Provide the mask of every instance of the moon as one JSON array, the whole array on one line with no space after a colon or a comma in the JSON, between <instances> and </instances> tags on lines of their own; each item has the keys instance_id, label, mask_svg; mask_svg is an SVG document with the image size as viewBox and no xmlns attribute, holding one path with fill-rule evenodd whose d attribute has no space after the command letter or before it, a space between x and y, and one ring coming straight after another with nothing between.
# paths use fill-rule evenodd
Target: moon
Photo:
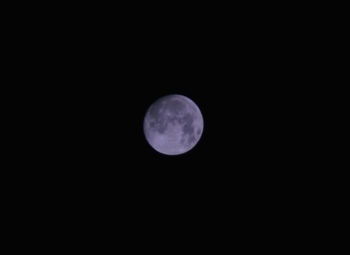
<instances>
[{"instance_id":1,"label":"moon","mask_svg":"<svg viewBox=\"0 0 350 255\"><path fill-rule=\"evenodd\" d=\"M160 153L168 155L176 155L183 154L194 148L200 139L202 135L204 123L202 113L196 104L190 99L182 95L175 94L162 97L155 101L148 109L145 115L143 127L145 136L147 141L151 147Z\"/></svg>"}]
</instances>

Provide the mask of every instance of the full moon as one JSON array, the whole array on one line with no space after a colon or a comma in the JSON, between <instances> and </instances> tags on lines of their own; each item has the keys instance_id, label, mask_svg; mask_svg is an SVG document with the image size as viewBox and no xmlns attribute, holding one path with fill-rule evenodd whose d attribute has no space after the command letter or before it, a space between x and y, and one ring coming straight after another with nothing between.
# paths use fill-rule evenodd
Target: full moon
<instances>
[{"instance_id":1,"label":"full moon","mask_svg":"<svg viewBox=\"0 0 350 255\"><path fill-rule=\"evenodd\" d=\"M146 139L152 148L163 154L170 155L177 155L185 153L192 149L198 142L201 137L203 130L203 118L200 110L196 104L190 99L182 95L175 94L162 97L155 101L149 108L146 113L143 126Z\"/></svg>"}]
</instances>

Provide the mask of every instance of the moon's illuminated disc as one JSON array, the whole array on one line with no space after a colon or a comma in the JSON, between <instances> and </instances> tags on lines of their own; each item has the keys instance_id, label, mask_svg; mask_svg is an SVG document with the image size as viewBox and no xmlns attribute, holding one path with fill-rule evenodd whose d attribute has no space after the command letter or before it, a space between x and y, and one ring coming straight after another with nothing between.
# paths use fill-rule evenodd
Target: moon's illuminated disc
<instances>
[{"instance_id":1,"label":"moon's illuminated disc","mask_svg":"<svg viewBox=\"0 0 350 255\"><path fill-rule=\"evenodd\" d=\"M175 95L170 95L160 98L151 105L147 111L144 120L144 131L146 139L153 149L161 153L168 155L177 155L185 153L192 149L198 142L203 132L203 117L197 105L190 99L181 95L173 94Z\"/></svg>"}]
</instances>

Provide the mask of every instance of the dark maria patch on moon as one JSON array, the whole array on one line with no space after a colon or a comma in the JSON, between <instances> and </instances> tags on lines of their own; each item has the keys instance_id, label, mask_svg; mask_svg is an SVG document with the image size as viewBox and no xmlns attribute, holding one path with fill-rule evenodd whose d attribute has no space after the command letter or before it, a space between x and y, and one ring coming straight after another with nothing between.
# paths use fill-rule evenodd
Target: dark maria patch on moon
<instances>
[{"instance_id":1,"label":"dark maria patch on moon","mask_svg":"<svg viewBox=\"0 0 350 255\"><path fill-rule=\"evenodd\" d=\"M149 112L149 116L154 119L159 119L163 113L164 108L163 110L164 102L162 101L157 101L157 102L153 104L150 108Z\"/></svg>"},{"instance_id":2,"label":"dark maria patch on moon","mask_svg":"<svg viewBox=\"0 0 350 255\"><path fill-rule=\"evenodd\" d=\"M160 133L164 133L166 130L168 125L167 121L163 119L159 119L157 122L155 127L158 132Z\"/></svg>"},{"instance_id":3,"label":"dark maria patch on moon","mask_svg":"<svg viewBox=\"0 0 350 255\"><path fill-rule=\"evenodd\" d=\"M194 130L193 123L193 118L190 114L186 114L183 118L184 124L182 130L184 133L189 135L193 134Z\"/></svg>"},{"instance_id":4,"label":"dark maria patch on moon","mask_svg":"<svg viewBox=\"0 0 350 255\"><path fill-rule=\"evenodd\" d=\"M189 113L186 114L178 121L182 124L192 124L193 122L193 116L192 118L191 114L187 114Z\"/></svg>"},{"instance_id":5,"label":"dark maria patch on moon","mask_svg":"<svg viewBox=\"0 0 350 255\"><path fill-rule=\"evenodd\" d=\"M182 112L185 108L185 107L184 103L177 99L174 99L167 102L166 109L167 109L172 113L178 114Z\"/></svg>"},{"instance_id":6,"label":"dark maria patch on moon","mask_svg":"<svg viewBox=\"0 0 350 255\"><path fill-rule=\"evenodd\" d=\"M189 145L195 142L196 140L195 136L194 135L190 135L192 136L189 136L187 141Z\"/></svg>"},{"instance_id":7,"label":"dark maria patch on moon","mask_svg":"<svg viewBox=\"0 0 350 255\"><path fill-rule=\"evenodd\" d=\"M185 124L182 129L185 134L192 135L194 131L194 126L193 128L192 124Z\"/></svg>"},{"instance_id":8,"label":"dark maria patch on moon","mask_svg":"<svg viewBox=\"0 0 350 255\"><path fill-rule=\"evenodd\" d=\"M155 105L152 105L149 110L149 114L148 112L150 118L156 119L158 112L159 108L158 110L156 106L155 108Z\"/></svg>"},{"instance_id":9,"label":"dark maria patch on moon","mask_svg":"<svg viewBox=\"0 0 350 255\"><path fill-rule=\"evenodd\" d=\"M181 144L184 145L185 145L185 139L182 135L182 137L180 141Z\"/></svg>"},{"instance_id":10,"label":"dark maria patch on moon","mask_svg":"<svg viewBox=\"0 0 350 255\"><path fill-rule=\"evenodd\" d=\"M174 125L178 123L182 124L180 122L181 118L176 116L171 116L169 117L168 118L168 122Z\"/></svg>"},{"instance_id":11,"label":"dark maria patch on moon","mask_svg":"<svg viewBox=\"0 0 350 255\"><path fill-rule=\"evenodd\" d=\"M155 121L151 121L150 120L149 125L151 128L155 128L156 124L156 122Z\"/></svg>"}]
</instances>

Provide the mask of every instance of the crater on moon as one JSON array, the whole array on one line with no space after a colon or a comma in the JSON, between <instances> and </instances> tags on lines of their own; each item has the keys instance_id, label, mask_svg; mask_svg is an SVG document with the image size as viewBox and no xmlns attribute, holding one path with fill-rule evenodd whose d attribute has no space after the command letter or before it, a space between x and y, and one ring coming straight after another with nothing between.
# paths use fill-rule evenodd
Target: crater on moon
<instances>
[{"instance_id":1,"label":"crater on moon","mask_svg":"<svg viewBox=\"0 0 350 255\"><path fill-rule=\"evenodd\" d=\"M198 142L202 134L203 126L203 117L197 105L190 99L181 95L168 95L157 100L151 105L146 113L144 120L144 131L146 139L151 146L154 149L161 153L169 155L176 155L184 153L192 149Z\"/></svg>"}]
</instances>

